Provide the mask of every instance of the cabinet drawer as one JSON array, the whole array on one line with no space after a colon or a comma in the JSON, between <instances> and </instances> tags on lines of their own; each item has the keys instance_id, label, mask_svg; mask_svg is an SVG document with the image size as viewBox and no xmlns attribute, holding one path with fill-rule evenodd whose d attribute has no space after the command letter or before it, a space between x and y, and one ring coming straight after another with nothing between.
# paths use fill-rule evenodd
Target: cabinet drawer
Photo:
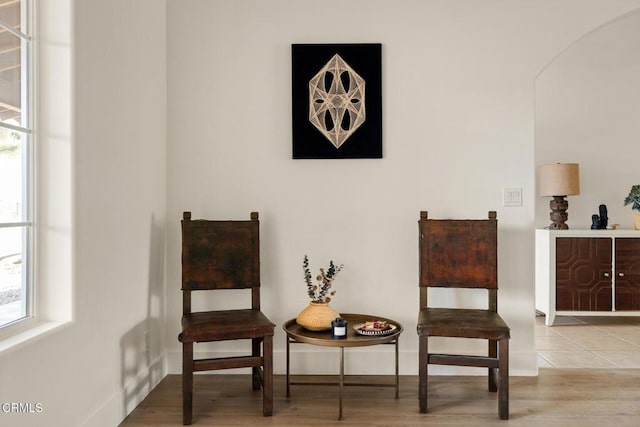
<instances>
[{"instance_id":1,"label":"cabinet drawer","mask_svg":"<svg viewBox=\"0 0 640 427\"><path fill-rule=\"evenodd\" d=\"M611 276L612 258L612 240L608 238L556 238L556 310L561 311L612 311L612 280Z\"/></svg>"},{"instance_id":2,"label":"cabinet drawer","mask_svg":"<svg viewBox=\"0 0 640 427\"><path fill-rule=\"evenodd\" d=\"M630 238L617 238L615 242L615 309L620 311L625 310L640 310L640 239Z\"/></svg>"}]
</instances>

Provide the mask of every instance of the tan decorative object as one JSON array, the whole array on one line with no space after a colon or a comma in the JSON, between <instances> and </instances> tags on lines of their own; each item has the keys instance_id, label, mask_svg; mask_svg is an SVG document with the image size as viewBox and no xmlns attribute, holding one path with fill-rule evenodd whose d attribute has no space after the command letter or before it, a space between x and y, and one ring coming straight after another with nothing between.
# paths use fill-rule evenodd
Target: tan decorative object
<instances>
[{"instance_id":1,"label":"tan decorative object","mask_svg":"<svg viewBox=\"0 0 640 427\"><path fill-rule=\"evenodd\" d=\"M336 53L325 65L309 82L309 120L337 149L366 121L365 100L365 80Z\"/></svg>"},{"instance_id":2,"label":"tan decorative object","mask_svg":"<svg viewBox=\"0 0 640 427\"><path fill-rule=\"evenodd\" d=\"M331 322L336 318L340 316L340 314L331 308L328 303L320 303L310 302L308 306L299 313L296 319L296 323L308 330L313 331L331 330Z\"/></svg>"},{"instance_id":3,"label":"tan decorative object","mask_svg":"<svg viewBox=\"0 0 640 427\"><path fill-rule=\"evenodd\" d=\"M636 214L634 217L634 225L636 230L640 230L640 214Z\"/></svg>"},{"instance_id":4,"label":"tan decorative object","mask_svg":"<svg viewBox=\"0 0 640 427\"><path fill-rule=\"evenodd\" d=\"M550 207L551 211L550 215L551 223L548 229L568 229L566 222L568 218L567 210L568 208L568 202L565 197L571 195L580 195L579 164L575 163L557 163L540 166L538 170L538 188L540 196L552 196L553 198L550 202Z\"/></svg>"},{"instance_id":5,"label":"tan decorative object","mask_svg":"<svg viewBox=\"0 0 640 427\"><path fill-rule=\"evenodd\" d=\"M302 310L296 318L296 322L301 326L312 331L317 331L328 330L332 328L331 322L338 317L341 315L328 305L336 291L332 288L335 277L342 270L343 265L337 265L330 261L328 269L320 268L314 283L309 266L308 256L305 255L303 261L303 271L308 295L311 300L308 307Z\"/></svg>"}]
</instances>

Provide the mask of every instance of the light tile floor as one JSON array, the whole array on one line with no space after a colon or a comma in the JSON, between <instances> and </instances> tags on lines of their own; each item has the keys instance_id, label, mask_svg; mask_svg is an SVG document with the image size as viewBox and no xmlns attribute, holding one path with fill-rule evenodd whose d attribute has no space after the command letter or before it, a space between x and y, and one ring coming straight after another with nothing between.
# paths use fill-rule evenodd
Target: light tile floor
<instances>
[{"instance_id":1,"label":"light tile floor","mask_svg":"<svg viewBox=\"0 0 640 427\"><path fill-rule=\"evenodd\" d=\"M576 368L640 368L640 317L579 317L557 316L553 326L544 326L544 316L537 316L535 328L536 338L536 346L539 367Z\"/></svg>"}]
</instances>

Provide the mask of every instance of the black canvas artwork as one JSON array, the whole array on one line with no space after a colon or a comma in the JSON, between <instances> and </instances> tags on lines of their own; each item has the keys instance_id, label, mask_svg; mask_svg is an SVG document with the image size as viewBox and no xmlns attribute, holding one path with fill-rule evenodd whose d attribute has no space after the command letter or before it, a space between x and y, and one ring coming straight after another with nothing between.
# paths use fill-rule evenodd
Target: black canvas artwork
<instances>
[{"instance_id":1,"label":"black canvas artwork","mask_svg":"<svg viewBox=\"0 0 640 427\"><path fill-rule=\"evenodd\" d=\"M292 44L292 93L293 159L378 158L382 157L381 46L381 44Z\"/></svg>"}]
</instances>

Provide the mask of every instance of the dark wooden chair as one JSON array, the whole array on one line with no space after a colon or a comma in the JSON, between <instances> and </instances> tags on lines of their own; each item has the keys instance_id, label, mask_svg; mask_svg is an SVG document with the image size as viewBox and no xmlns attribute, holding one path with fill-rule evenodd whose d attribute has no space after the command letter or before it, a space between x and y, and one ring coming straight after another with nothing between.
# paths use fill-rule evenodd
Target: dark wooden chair
<instances>
[{"instance_id":1,"label":"dark wooden chair","mask_svg":"<svg viewBox=\"0 0 640 427\"><path fill-rule=\"evenodd\" d=\"M183 370L182 377L183 399L183 425L192 424L193 372L235 368L251 367L253 390L263 389L263 416L271 416L273 408L273 343L274 325L260 310L260 265L258 212L251 213L251 220L241 221L225 221L191 220L191 212L184 212L182 223L182 280L183 302L182 330L178 338L183 345ZM251 308L198 312L191 312L191 291L220 290L226 289L251 289ZM253 340L251 355L231 357L193 360L193 344L197 342L209 342L241 339ZM262 356L259 350L262 343Z\"/></svg>"},{"instance_id":2,"label":"dark wooden chair","mask_svg":"<svg viewBox=\"0 0 640 427\"><path fill-rule=\"evenodd\" d=\"M498 411L500 419L509 419L508 389L509 385L508 362L509 327L497 312L497 225L496 212L490 211L488 220L430 220L424 210L419 219L420 307L417 328L419 339L419 404L421 413L427 413L428 364L452 365L488 368L488 385L490 392L498 391ZM428 307L428 287L455 288L484 288L488 290L488 309L442 308ZM488 340L488 356L478 356L429 353L428 340L432 336L483 339Z\"/></svg>"}]
</instances>

